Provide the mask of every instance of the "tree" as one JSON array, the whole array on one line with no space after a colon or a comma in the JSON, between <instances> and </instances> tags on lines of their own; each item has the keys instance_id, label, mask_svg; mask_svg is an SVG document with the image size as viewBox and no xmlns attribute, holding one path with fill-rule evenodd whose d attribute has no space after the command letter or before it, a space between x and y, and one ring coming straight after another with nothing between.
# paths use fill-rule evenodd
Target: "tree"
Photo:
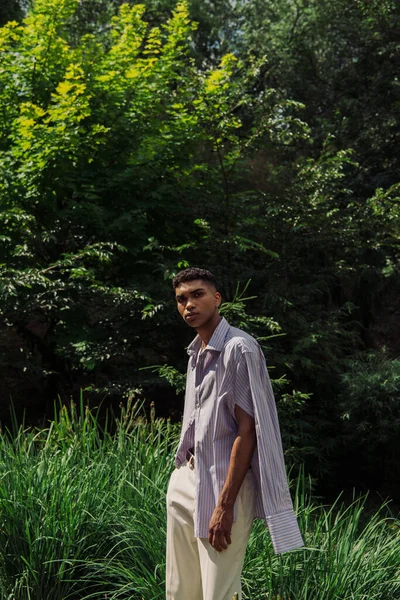
<instances>
[{"instance_id":1,"label":"tree","mask_svg":"<svg viewBox=\"0 0 400 600\"><path fill-rule=\"evenodd\" d=\"M240 105L249 102L245 81L234 75L238 62L232 54L224 57L219 66L205 72L199 72L190 56L192 26L185 3L178 4L170 20L163 27L147 27L143 5L122 6L100 38L89 33L77 38L74 18L78 0L38 0L22 24L10 23L1 30L2 68L0 74L2 118L0 126L1 167L0 188L2 235L1 263L2 313L6 325L15 335L26 358L13 366L16 374L28 373L52 403L57 392L66 397L85 381L93 393L128 394L135 390L140 375L132 376L132 367L155 362L175 345L165 323L156 330L148 318L162 308L167 294L159 291L160 283L187 262L179 256L203 240L206 226L198 209L220 201L224 222L216 227L216 241L225 237L227 265L234 252L253 247L265 251L261 244L240 237L229 213L234 209L225 176L247 152L262 130L241 134L241 122L236 113ZM275 127L286 121L284 112Z\"/></svg>"}]
</instances>

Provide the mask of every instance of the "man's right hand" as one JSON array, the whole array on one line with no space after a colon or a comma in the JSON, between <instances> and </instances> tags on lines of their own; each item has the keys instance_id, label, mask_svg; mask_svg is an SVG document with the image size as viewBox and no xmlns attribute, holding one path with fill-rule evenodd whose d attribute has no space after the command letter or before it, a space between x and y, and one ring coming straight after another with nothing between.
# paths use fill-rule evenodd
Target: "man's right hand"
<instances>
[{"instance_id":1,"label":"man's right hand","mask_svg":"<svg viewBox=\"0 0 400 600\"><path fill-rule=\"evenodd\" d=\"M217 504L210 521L209 528L209 535L208 539L210 544L219 552L226 549L231 542L231 532L233 521L233 507L225 508Z\"/></svg>"}]
</instances>

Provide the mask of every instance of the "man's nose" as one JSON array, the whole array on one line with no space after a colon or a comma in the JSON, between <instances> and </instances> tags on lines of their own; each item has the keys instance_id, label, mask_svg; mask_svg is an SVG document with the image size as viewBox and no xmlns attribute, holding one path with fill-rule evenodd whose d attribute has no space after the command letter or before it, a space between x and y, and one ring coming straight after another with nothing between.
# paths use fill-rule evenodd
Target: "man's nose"
<instances>
[{"instance_id":1,"label":"man's nose","mask_svg":"<svg viewBox=\"0 0 400 600\"><path fill-rule=\"evenodd\" d=\"M193 300L192 299L188 299L186 306L187 310L193 310L191 309L195 308L195 304Z\"/></svg>"}]
</instances>

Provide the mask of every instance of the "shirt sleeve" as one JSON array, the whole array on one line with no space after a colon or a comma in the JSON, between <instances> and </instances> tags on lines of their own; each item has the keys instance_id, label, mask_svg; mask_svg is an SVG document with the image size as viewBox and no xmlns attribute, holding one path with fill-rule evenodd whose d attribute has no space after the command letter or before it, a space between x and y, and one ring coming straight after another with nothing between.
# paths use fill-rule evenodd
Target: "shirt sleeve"
<instances>
[{"instance_id":1,"label":"shirt sleeve","mask_svg":"<svg viewBox=\"0 0 400 600\"><path fill-rule=\"evenodd\" d=\"M242 354L242 359L238 361L236 369L235 384L233 398L234 402L248 414L254 418L254 414L253 403L249 379L249 375L245 357Z\"/></svg>"},{"instance_id":2,"label":"shirt sleeve","mask_svg":"<svg viewBox=\"0 0 400 600\"><path fill-rule=\"evenodd\" d=\"M244 352L239 362L245 363L238 370L244 379L247 368L248 386L257 435L257 457L254 465L261 492L264 517L269 530L275 553L281 553L298 548L304 545L297 521L290 495L286 473L279 425L276 404L264 357L260 348L255 351ZM241 407L248 412L247 406L249 401L247 393L242 392L237 397Z\"/></svg>"}]
</instances>

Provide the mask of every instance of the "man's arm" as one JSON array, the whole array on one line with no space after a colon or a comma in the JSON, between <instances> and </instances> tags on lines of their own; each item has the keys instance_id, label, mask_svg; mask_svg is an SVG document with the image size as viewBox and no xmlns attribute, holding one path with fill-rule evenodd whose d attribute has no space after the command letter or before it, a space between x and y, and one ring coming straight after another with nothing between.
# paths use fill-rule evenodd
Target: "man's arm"
<instances>
[{"instance_id":1,"label":"man's arm","mask_svg":"<svg viewBox=\"0 0 400 600\"><path fill-rule=\"evenodd\" d=\"M227 548L227 545L231 543L231 531L233 520L233 507L240 488L251 462L256 444L255 420L249 415L239 406L235 404L235 416L238 426L238 432L232 448L227 476L216 507L210 521L209 528L209 542L218 552Z\"/></svg>"}]
</instances>

